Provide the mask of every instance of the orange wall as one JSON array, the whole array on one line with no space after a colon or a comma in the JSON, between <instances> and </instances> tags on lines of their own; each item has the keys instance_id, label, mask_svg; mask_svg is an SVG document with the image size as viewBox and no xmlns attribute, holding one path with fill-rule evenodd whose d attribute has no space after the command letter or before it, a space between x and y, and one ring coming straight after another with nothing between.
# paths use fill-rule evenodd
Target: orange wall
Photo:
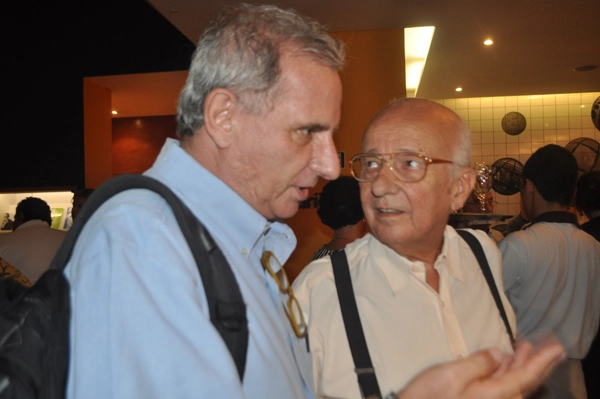
<instances>
[{"instance_id":1,"label":"orange wall","mask_svg":"<svg viewBox=\"0 0 600 399\"><path fill-rule=\"evenodd\" d=\"M333 36L347 43L347 60L345 69L341 74L344 92L340 128L333 138L339 151L344 151L346 164L341 173L349 176L348 160L360 151L362 135L367 124L377 111L394 99L406 97L404 49L404 29L384 30L334 33ZM297 248L286 265L286 270L291 281L309 263L313 253L323 244L331 239L333 231L321 223L316 213L316 208L312 207L305 209L301 209L295 217L286 221L292 227L298 240ZM319 193L326 182L322 179L312 193Z\"/></svg>"},{"instance_id":2,"label":"orange wall","mask_svg":"<svg viewBox=\"0 0 600 399\"><path fill-rule=\"evenodd\" d=\"M111 153L112 141L111 91L97 84L92 82L88 79L84 79L84 145L85 185L89 188L95 188L103 182L112 176L112 157Z\"/></svg>"},{"instance_id":3,"label":"orange wall","mask_svg":"<svg viewBox=\"0 0 600 399\"><path fill-rule=\"evenodd\" d=\"M168 116L161 116L130 118L114 118L112 124L113 128L112 139L112 172L114 176L127 173L141 173L151 167L159 153L167 137L176 138L176 121L173 115Z\"/></svg>"}]
</instances>

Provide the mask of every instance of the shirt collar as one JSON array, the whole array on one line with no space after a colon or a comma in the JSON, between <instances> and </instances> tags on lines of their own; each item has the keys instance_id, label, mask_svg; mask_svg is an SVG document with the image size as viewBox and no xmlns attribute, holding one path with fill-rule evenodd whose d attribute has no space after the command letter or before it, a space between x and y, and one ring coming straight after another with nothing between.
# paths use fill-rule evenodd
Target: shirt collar
<instances>
[{"instance_id":1,"label":"shirt collar","mask_svg":"<svg viewBox=\"0 0 600 399\"><path fill-rule=\"evenodd\" d=\"M578 221L576 215L570 212L564 211L549 211L551 212L546 212L539 215L532 221L530 225L537 223L543 222L552 223L567 223L572 224L579 227Z\"/></svg>"},{"instance_id":2,"label":"shirt collar","mask_svg":"<svg viewBox=\"0 0 600 399\"><path fill-rule=\"evenodd\" d=\"M50 228L50 227L47 222L44 221L39 219L34 219L23 223L18 226L15 230L15 231L31 227L41 227Z\"/></svg>"},{"instance_id":3,"label":"shirt collar","mask_svg":"<svg viewBox=\"0 0 600 399\"><path fill-rule=\"evenodd\" d=\"M365 237L369 240L368 249L369 253L368 258L370 263L375 265L380 268L394 294L398 294L408 283L412 273L411 268L419 262L414 262L399 254L379 241L373 236L369 234ZM464 279L460 266L459 253L458 246L460 237L451 227L447 226L444 233L442 249L433 265L440 273L442 268L446 268L449 274L461 281Z\"/></svg>"},{"instance_id":4,"label":"shirt collar","mask_svg":"<svg viewBox=\"0 0 600 399\"><path fill-rule=\"evenodd\" d=\"M444 233L444 241L442 251L435 264L438 265L438 262L445 267L450 275L462 282L464 282L464 276L460 266L464 261L461 257L461 246L465 242L451 226L446 226L446 229ZM435 269L439 271L439 267Z\"/></svg>"}]
</instances>

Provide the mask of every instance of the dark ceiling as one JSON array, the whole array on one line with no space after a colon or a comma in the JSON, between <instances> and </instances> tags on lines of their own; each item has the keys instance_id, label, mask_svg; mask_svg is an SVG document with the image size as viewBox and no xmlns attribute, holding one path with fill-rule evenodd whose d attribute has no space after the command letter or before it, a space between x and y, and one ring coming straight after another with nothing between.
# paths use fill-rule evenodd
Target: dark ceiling
<instances>
[{"instance_id":1,"label":"dark ceiling","mask_svg":"<svg viewBox=\"0 0 600 399\"><path fill-rule=\"evenodd\" d=\"M600 65L600 1L595 0L385 0L275 0L270 2L254 1L249 3L270 3L286 8L293 8L329 26L331 31L371 30L434 25L436 29L418 95L427 98L479 97L600 91L600 68L587 72L575 72L574 68L589 65ZM193 42L196 42L209 21L215 17L223 5L238 3L230 0L147 0L168 20ZM489 36L496 42L491 48L481 44ZM458 95L455 91L458 85L465 90Z\"/></svg>"}]
</instances>

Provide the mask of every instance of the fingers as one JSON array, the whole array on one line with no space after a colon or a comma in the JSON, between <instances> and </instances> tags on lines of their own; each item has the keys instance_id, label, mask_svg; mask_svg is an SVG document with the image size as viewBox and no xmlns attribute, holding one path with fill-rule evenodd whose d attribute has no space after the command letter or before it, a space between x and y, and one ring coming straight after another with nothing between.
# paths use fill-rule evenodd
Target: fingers
<instances>
[{"instance_id":1,"label":"fingers","mask_svg":"<svg viewBox=\"0 0 600 399\"><path fill-rule=\"evenodd\" d=\"M479 351L468 357L457 362L457 364L453 371L458 374L457 378L463 379L465 381L473 381L490 375L496 371L505 361L505 357L501 350L497 348L490 348L490 349Z\"/></svg>"},{"instance_id":2,"label":"fingers","mask_svg":"<svg viewBox=\"0 0 600 399\"><path fill-rule=\"evenodd\" d=\"M522 371L518 373L522 380L522 386L521 391L525 395L531 392L541 384L549 375L552 371L560 362L566 358L566 353L563 346L560 343L554 342L545 345L535 352L525 364L521 367Z\"/></svg>"},{"instance_id":3,"label":"fingers","mask_svg":"<svg viewBox=\"0 0 600 399\"><path fill-rule=\"evenodd\" d=\"M522 367L525 363L531 354L533 346L529 341L521 341L514 349L514 353L513 360L511 364L511 368L515 368Z\"/></svg>"},{"instance_id":4,"label":"fingers","mask_svg":"<svg viewBox=\"0 0 600 399\"><path fill-rule=\"evenodd\" d=\"M515 350L514 359L507 372L502 375L482 381L481 387L474 386L479 392L480 397L484 397L492 399L510 398L520 394L526 395L532 392L545 380L556 365L565 358L565 352L563 347L558 343L546 344L537 351L532 354L532 345L527 342L519 345Z\"/></svg>"},{"instance_id":5,"label":"fingers","mask_svg":"<svg viewBox=\"0 0 600 399\"><path fill-rule=\"evenodd\" d=\"M499 349L495 348L478 352L464 359L432 367L424 371L411 381L398 396L403 399L424 399L428 398L443 399L476 399L484 397L490 399L507 399L531 392L541 384L559 362L564 359L566 355L563 347L558 343L546 344L533 353L531 343L525 342L516 346L514 356L503 354Z\"/></svg>"},{"instance_id":6,"label":"fingers","mask_svg":"<svg viewBox=\"0 0 600 399\"><path fill-rule=\"evenodd\" d=\"M430 398L440 399L467 398L465 391L475 383L481 379L488 376L494 372L503 360L503 353L498 349L492 349L480 351L464 359L443 364L432 367L422 372L409 383L398 396L403 399L425 399ZM472 398L478 398L479 392L476 392Z\"/></svg>"}]
</instances>

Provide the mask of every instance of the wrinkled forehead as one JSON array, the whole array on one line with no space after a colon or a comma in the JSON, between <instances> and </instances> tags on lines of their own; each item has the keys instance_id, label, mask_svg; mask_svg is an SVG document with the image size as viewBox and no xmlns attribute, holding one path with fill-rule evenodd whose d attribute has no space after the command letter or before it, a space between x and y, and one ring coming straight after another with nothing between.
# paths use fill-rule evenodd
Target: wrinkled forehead
<instances>
[{"instance_id":1,"label":"wrinkled forehead","mask_svg":"<svg viewBox=\"0 0 600 399\"><path fill-rule=\"evenodd\" d=\"M396 112L387 112L377 117L369 126L364 135L362 145L362 152L384 152L413 151L422 153L429 156L440 156L448 153L448 148L453 142L453 129L445 118L433 111L427 113L421 112L409 112L403 109Z\"/></svg>"}]
</instances>

